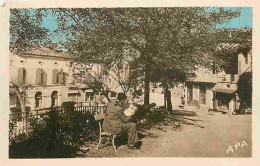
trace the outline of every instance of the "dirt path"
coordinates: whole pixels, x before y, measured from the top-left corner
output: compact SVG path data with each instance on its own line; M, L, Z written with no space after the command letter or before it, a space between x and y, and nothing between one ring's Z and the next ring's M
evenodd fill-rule
M210 114L201 112L197 112L197 115L194 116L183 114L168 117L164 122L156 125L149 130L140 132L144 136L141 140L142 144L141 150L129 150L126 145L121 145L118 149L118 154L114 153L112 146L106 147L97 151L95 148L91 148L89 152L86 155L90 157L249 157L252 155L251 148L252 143L251 140L251 115L243 115L229 116L219 113L214 113Z

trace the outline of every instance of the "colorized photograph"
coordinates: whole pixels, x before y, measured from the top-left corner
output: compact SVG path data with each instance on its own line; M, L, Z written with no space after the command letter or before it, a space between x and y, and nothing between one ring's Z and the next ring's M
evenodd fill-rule
M253 7L135 7L121 8L10 8L9 79L9 159L60 158L99 158L158 157L235 158L252 158L252 51Z

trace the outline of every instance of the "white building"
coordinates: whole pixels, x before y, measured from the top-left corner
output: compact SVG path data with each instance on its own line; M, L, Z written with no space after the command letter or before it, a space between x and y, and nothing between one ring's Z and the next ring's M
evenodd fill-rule
M227 74L223 71L219 73L215 73L211 70L202 68L198 69L197 73L197 77L191 82L187 84L186 101L196 100L199 102L200 106L204 107L208 110L209 109L217 109L217 110L233 112L235 110L239 109L238 97L236 93L237 89L237 82L241 74L245 72L252 72L252 51L244 52L245 53L239 52L237 55L238 64L237 74Z
M26 86L26 106L33 110L48 108L52 106L59 106L65 101L81 101L81 96L84 96L84 92L79 90L72 85L72 76L69 74L70 68L75 58L70 54L60 51L56 50L52 48L38 47L25 52L18 55L10 52L10 81L20 86ZM17 106L18 101L14 92L10 90L10 108Z
M18 54L10 53L10 82L14 83L21 87L26 85L26 106L31 108L29 110L39 110L53 106L61 106L62 103L68 101L73 101L77 103L81 102L85 105L101 103L104 98L105 97L98 92L94 94L94 91L84 84L84 79L90 78L90 76L86 74L86 69L87 65L75 62L75 57L68 53L56 49L54 44L53 47L48 48L44 47L39 47L31 49L28 51ZM102 75L102 66L97 64L91 64L92 68L88 71L95 77L101 76L100 78L107 84L110 91L117 92L122 92L120 85L115 79L116 75L112 73L108 76ZM19 105L19 101L10 84L10 108L13 108ZM121 73L120 78L127 77L129 68L126 73ZM114 93L112 93L112 97L114 97Z

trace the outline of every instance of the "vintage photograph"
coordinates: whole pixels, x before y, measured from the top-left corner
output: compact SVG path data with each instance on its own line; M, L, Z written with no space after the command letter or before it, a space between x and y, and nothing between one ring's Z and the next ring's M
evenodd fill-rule
M9 159L38 158L77 158L164 157L197 157L252 158L252 152L252 21L253 7L131 7L124 8L10 8L9 81Z

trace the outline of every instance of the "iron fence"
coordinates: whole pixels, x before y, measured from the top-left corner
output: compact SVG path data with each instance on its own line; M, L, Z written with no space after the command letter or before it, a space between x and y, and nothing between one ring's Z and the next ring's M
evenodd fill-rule
M52 110L54 110L58 112L60 114L66 114L67 112L64 108L58 107L54 107L50 108L46 108L28 111L26 112L20 112L9 114L9 130L12 130L10 137L24 133L26 133L30 130L28 126L30 126L29 118L30 119L37 119L39 120L43 118L46 114ZM105 106L103 105L88 106L84 105L76 105L73 111L79 113L80 113L83 115L89 114L94 115L99 114L104 112Z

